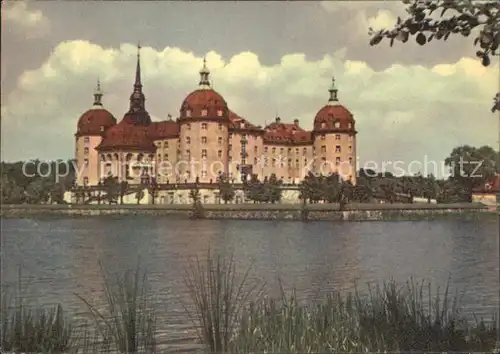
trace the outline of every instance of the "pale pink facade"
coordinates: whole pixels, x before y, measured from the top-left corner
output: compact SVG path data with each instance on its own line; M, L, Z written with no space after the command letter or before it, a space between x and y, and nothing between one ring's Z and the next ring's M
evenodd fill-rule
M113 116L102 108L100 90L96 94L96 111L89 110L80 118L76 141L75 157L79 168L84 167L77 185L95 185L109 175L114 175L133 184L145 183L143 177L155 178L158 183L215 183L221 173L225 173L232 181L241 182L241 166L244 165L261 180L274 174L285 183L299 183L309 172L327 174L337 171L344 178L356 183L356 137L355 122L351 113L337 101L337 88L332 84L329 102L319 110L315 118L312 131L301 127L298 120L286 123L279 118L265 127L256 126L231 111L223 97L211 88L208 69L204 65L200 73L199 87L185 98L181 106L178 119L152 123L145 108L145 101L140 78L140 67L138 59L134 91L131 97L131 107L121 122L117 124Z

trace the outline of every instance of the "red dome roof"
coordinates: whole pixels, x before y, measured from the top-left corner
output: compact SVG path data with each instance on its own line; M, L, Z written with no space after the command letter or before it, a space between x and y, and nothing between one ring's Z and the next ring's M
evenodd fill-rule
M76 135L80 136L83 135L101 135L110 127L116 125L116 120L110 112L103 108L94 108L85 112L79 119L77 125L77 131Z
M228 117L228 112L227 103L221 95L212 89L198 89L189 94L183 101L180 111L180 118L186 118L193 117L195 118L202 117L202 110L206 109L207 111L206 117L217 117L227 119ZM222 116L217 112L222 110ZM190 115L186 114L189 109Z
M99 150L107 150L118 149L153 152L157 149L148 135L148 126L142 125L135 125L123 119L119 124L115 125L106 132L103 140L98 147Z
M314 131L344 131L349 130L354 132L354 128L355 122L353 116L350 111L340 104L334 105L327 105L320 109L316 115L314 122Z

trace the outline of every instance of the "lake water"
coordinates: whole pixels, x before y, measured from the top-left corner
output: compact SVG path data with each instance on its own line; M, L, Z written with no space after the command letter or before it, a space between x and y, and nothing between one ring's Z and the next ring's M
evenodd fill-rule
M266 282L270 295L277 295L279 278L287 289L295 288L299 297L304 300L316 298L331 290L345 292L352 291L357 284L363 290L367 282L381 282L393 279L402 283L413 277L417 281L429 281L434 285L444 287L449 280L452 290L463 290L462 306L467 313L490 317L494 314L498 285L497 222L494 217L479 221L357 222L310 222L203 220L196 221L161 217L131 216L118 217L13 219L2 220L2 282L16 281L19 266L22 266L22 276L30 278L26 291L42 303L60 302L72 312L85 309L75 293L94 302L102 301L103 287L98 263L101 259L107 271L114 272L135 268L138 260L147 271L159 313L159 329L171 336L175 333L186 336L192 332L179 299L186 298L183 283L183 276L188 260L195 255L205 255L209 246L216 254L234 254L238 272L244 272L251 264L253 277Z

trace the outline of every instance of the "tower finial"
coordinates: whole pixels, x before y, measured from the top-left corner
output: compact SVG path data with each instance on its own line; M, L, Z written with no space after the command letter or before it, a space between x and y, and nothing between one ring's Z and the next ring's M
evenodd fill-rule
M103 94L101 90L100 81L99 77L98 76L97 82L96 89L94 93L94 101L93 105L96 106L102 106L102 98Z
M204 56L203 61L203 66L201 70L200 71L200 76L199 87L203 89L210 89L210 83L209 76L210 72L206 65L206 56Z
M335 82L335 78L336 77L332 76L332 83L330 89L328 90L330 94L330 97L328 101L329 104L332 105L336 104L338 101L337 92L338 94L338 90L336 87Z

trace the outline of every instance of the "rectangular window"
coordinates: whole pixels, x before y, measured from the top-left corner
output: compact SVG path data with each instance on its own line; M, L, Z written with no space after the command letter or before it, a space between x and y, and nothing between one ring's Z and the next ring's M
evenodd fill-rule
M340 145L336 145L335 152L340 153L341 151L341 146Z
M340 157L336 157L336 165L340 165L341 160Z
M207 151L208 150L204 149L202 151L202 158L206 158L207 156Z
M272 154L275 154L276 149L273 147L272 150Z
M189 122L187 125L187 130L191 130L191 125Z
M325 138L325 134L322 134L321 136L321 140L325 140L326 136Z
M168 154L164 154L164 160L168 160L169 156Z
M349 152L352 152L352 146L349 146Z
M274 157L272 160L272 166L273 168L276 164L276 160Z
M189 146L191 139L190 141L190 137L186 137L186 144L188 144Z
M202 176L204 179L207 175L207 171L203 170L202 172Z
M84 155L88 155L89 153L89 149L90 148L86 147L84 149Z
M352 159L350 156L349 161L349 165L352 165Z
M218 125L218 129L221 130L222 130L223 125L220 123ZM220 110L219 112L221 112Z
M218 157L221 158L222 158L222 152L220 149L218 152Z
M222 145L222 137L218 137L218 145Z
M322 146L321 147L321 151L322 153L326 153L326 146L324 145Z
M307 153L307 148L303 148L303 154L306 155Z
M207 137L203 136L201 139L202 144L206 144L207 142Z
M296 154L299 154L299 148L296 148L295 151Z
M268 151L268 147L266 147L268 146L264 147L264 152L267 153Z
M292 167L292 159L288 159L288 167Z
M296 159L295 162L295 167L298 168L300 167L299 159Z
M169 147L169 145L168 141L165 141L164 143L164 147L165 149Z
M202 123L202 130L207 130L207 125L208 127L207 123Z
M90 138L89 137L85 137L84 139L84 143L86 143L86 144L90 142Z
M335 140L340 140L341 138L340 134L336 134L335 136Z
M204 116L208 115L207 114L207 110L205 109L204 109L201 111L201 115Z
M280 148L280 154L283 155L284 153L284 148Z

